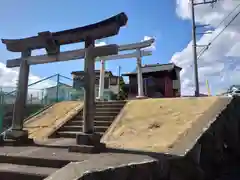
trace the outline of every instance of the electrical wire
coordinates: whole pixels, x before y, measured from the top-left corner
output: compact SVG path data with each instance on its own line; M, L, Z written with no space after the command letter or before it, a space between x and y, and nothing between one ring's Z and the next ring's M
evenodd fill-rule
M226 16L225 16L223 20L217 25L215 29L219 28L220 27L222 23L224 23L225 20L229 17L230 17L230 14L231 16L234 12L234 11L238 9L239 6L240 8L240 3Z
M210 45L220 36L233 21L237 18L240 13L240 10L229 22L218 34L218 35L213 38L208 44L208 45L199 52L199 54L197 58L198 59L208 50ZM219 26L233 13L240 5L239 3L238 6L233 10L220 22L218 26Z

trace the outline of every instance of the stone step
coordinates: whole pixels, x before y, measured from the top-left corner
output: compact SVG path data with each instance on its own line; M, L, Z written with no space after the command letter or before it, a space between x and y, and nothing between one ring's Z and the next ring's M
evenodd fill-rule
M104 105L109 104L126 104L126 101L97 101L94 103L99 104L106 104Z
M109 121L110 122L111 121L112 122L115 118L117 116L111 115L112 116L108 115L110 116L103 115L99 115L94 117L94 121ZM77 116L74 118L75 119L71 121L82 121L82 116Z
M61 138L76 138L76 134L80 133L78 132L80 131L59 131L57 132L56 133L56 137ZM98 133L102 135L105 133L97 132Z
M66 160L51 159L43 158L36 158L25 156L16 156L4 155L0 155L0 164L14 164L19 165L34 166L39 167L56 168L60 168L64 166L70 162Z
M117 112L107 111L107 112L97 111L99 112L95 112L95 117L98 116L116 116L120 113L118 112Z
M94 121L94 125L97 126L105 126L109 127L112 123L112 120L108 121ZM66 124L66 125L70 125L74 126L79 125L80 127L83 123L83 121L81 120L73 120L75 121L70 121L67 123Z
M78 126L74 125L76 126L69 125L65 125L59 129L61 130L59 131L80 131L81 132L83 128L83 126L76 125ZM105 126L95 126L95 131L98 132L104 132L108 129L108 125L107 127Z
M95 104L96 106L96 108L101 107L114 108L120 108L124 107L124 104Z
M97 106L97 104L95 108L98 109L111 109L120 110L124 107L122 106L103 106L105 105L101 106Z
M54 137L57 138L76 138L76 134L80 132L76 132L64 131L59 131L61 130L57 131Z
M121 111L119 109L118 111L109 109L107 110L108 109L103 110L99 109L96 109L95 112L95 114L102 113L108 113L108 112L113 114L117 114Z
M97 153L104 152L106 148L105 144L101 143L98 143L100 144L96 146L90 145L79 145L69 146L69 152L84 153L90 153L92 154Z
M121 107L111 107L99 106L101 107L96 107L96 112L97 110L100 111L100 110L103 111L114 111L118 112L123 108Z
M59 169L54 168L38 167L34 166L20 165L13 164L1 163L0 166L0 179L3 180L41 180L47 177L51 174L57 171Z

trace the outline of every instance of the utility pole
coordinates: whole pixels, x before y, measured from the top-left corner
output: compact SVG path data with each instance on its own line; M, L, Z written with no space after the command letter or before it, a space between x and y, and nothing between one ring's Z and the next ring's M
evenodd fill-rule
M195 96L198 97L199 95L199 85L198 70L197 55L196 34L196 30L195 15L194 0L191 0L191 7L192 23L192 37L193 43L192 45L193 49L193 53L194 67L195 89Z
M192 44L193 50L193 57L194 67L195 89L195 96L198 97L200 92L199 91L199 86L198 69L198 64L197 59L198 61L197 52L196 35L196 28L197 28L195 20L195 6L199 5L208 4L212 4L217 2L219 0L204 0L201 2L195 3L195 0L191 0L191 8L192 24L192 34L193 46Z

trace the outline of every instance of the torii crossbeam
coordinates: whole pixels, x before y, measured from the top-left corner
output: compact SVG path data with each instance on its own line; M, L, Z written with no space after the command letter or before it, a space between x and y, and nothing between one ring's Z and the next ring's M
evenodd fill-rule
M74 60L83 59L85 56L86 49L77 49L79 50L74 50L62 52L58 54L52 55L42 55L25 57L24 59L26 60L28 65L35 65L39 64L52 63L56 62ZM154 38L149 40L138 43L134 43L125 45L122 45L118 46L118 51L123 51L130 50L139 49L143 48L148 47L154 42ZM8 68L19 67L20 67L23 58L16 58L18 59L13 59L7 60L6 65ZM102 56L100 53L104 51L109 48L114 48L113 45L106 45L108 46L104 46L96 47L95 54L99 54L98 56L100 57ZM117 56L105 57L103 58L107 60L108 60L108 58L114 59L112 58L118 59L127 58L127 56L125 57L122 55L115 55Z
M99 91L98 98L99 100L103 100L104 87L105 61L121 59L136 58L137 60L137 70L138 90L138 94L137 98L143 98L144 96L143 88L142 71L142 57L152 55L152 53L151 51L141 50L142 48L146 48L150 46L154 43L155 40L152 37L152 39L144 41L137 43L135 43L124 45L119 46L119 51L131 50L135 50L135 52L130 53L126 54L110 55L112 56L101 57L101 62L99 86Z

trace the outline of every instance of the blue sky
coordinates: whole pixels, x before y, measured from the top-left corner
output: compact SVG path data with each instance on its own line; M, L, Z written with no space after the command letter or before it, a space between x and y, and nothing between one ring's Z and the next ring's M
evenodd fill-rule
M124 11L128 16L129 20L126 28L122 28L117 36L108 39L108 43L125 44L139 42L147 36L156 38L156 42L155 49L152 56L143 58L143 64L164 63L173 62L183 68L181 72L181 84L182 94L187 95L194 93L195 86L194 82L191 33L191 18L189 9L189 0L119 0L86 1L74 0L53 0L49 1L45 0L11 0L3 1L0 1L0 38L22 38L37 35L38 32L46 31L50 31L54 32L67 29L79 27L99 21ZM199 24L209 24L214 33L198 36L197 44L206 45L217 36L218 37L205 53L201 57L198 61L199 80L201 93L207 93L206 82L208 79L211 90L214 94L224 91L233 84L240 84L240 65L239 61L240 53L240 15L219 37L218 34L224 27L240 10L239 1L229 0L222 0L215 4L214 8L208 5L203 5L196 7L196 22ZM58 73L70 77L71 71L83 70L83 60L78 60L60 63L56 63L33 66L31 68L30 83L45 77ZM6 69L5 64L6 60L20 56L20 54L8 52L3 44L0 43L0 86L15 86L18 75L18 69ZM122 73L130 72L136 68L136 59L124 59L126 60L109 61L106 65L107 70L111 70L115 75L117 72L117 66L121 66ZM63 46L62 50L68 50L82 48L82 44ZM37 51L32 54L38 54L43 51ZM233 14L230 16L227 15L234 10ZM97 62L95 67L100 68ZM223 21L224 17L228 18ZM222 22L221 26L217 26ZM200 2L204 0L197 0Z
M141 41L146 36L156 37L156 49L151 57L146 57L142 60L144 64L161 63L168 63L171 59L174 53L182 50L189 42L191 38L191 26L190 21L180 19L176 13L176 4L175 0L124 0L119 1L107 0L98 1L90 0L86 1L74 0L54 0L50 1L44 0L39 1L35 0L9 0L0 2L0 38L21 38L35 35L39 32L48 30L53 32L81 26L99 21L121 12L125 12L129 19L128 23L126 28L122 28L119 35L108 39L109 43L123 44L137 42ZM70 71L83 70L83 60L77 60L61 63L57 63L33 66L31 68L31 73L38 76L43 77L49 76L55 73L59 73L70 77ZM136 59L126 59L122 60L112 61L107 63L107 69L117 73L117 66L121 65L122 73L134 70L136 66ZM2 43L0 46L1 62L5 63L6 59L20 56L20 54L8 52ZM81 45L77 44L65 47L64 50L81 48Z

